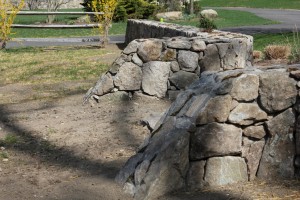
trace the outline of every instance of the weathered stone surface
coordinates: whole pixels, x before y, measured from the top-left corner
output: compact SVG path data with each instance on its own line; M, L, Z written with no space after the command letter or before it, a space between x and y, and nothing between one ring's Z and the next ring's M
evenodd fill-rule
M218 17L218 14L215 10L211 9L204 9L206 10L202 10L200 14L204 17L210 19L214 19Z
M291 108L278 115L266 123L268 129L270 134L273 136L277 134L283 133L287 133L288 130L289 132L289 128L292 127L295 122L295 116Z
M178 62L181 69L185 71L191 72L195 71L198 66L198 61L199 55L197 53L189 51L180 50L178 54Z
M243 134L248 137L250 137L258 139L262 139L266 134L263 126L250 126L248 127L243 130Z
M170 115L170 116L178 114L178 113L186 103L187 102L189 101L193 94L190 90L189 90L179 93L176 99L173 103L171 107L170 107L168 111L168 115Z
M142 78L142 71L140 67L130 62L126 62L119 68L119 72L117 74L114 78L114 82L115 86L119 88L119 90L126 90L131 91L138 90L141 88Z
M245 41L244 41L235 40L230 43L227 51L222 60L223 60L223 69L225 70L236 69L240 69L246 67L247 53L246 55L247 49L247 45Z
M259 89L260 97L260 101L263 108L265 110L269 113L272 113L281 111L293 105L296 101L297 91L296 87L296 83L293 79L289 78L288 73L286 73L275 71L269 71L264 73L260 74L260 91Z
M189 50L191 47L191 42L185 38L181 38L177 37L178 38L172 38L167 41L167 47L177 49L185 49Z
M255 123L255 122L267 120L267 114L259 108L259 106L255 103L240 103L237 107L232 110L228 118L229 122L236 124L243 125L250 125Z
M155 127L155 126L160 119L163 115L163 113L152 113L144 119L142 121L151 129L149 130L153 130Z
M251 181L255 179L257 171L262 154L263 149L265 144L265 140L263 139L258 141L254 141L250 140L246 137L243 137L242 157L244 157L246 161L248 168L248 173L250 182Z
M201 71L220 71L221 69L221 62L220 57L219 55L217 46L213 44L209 44L206 49L204 55L205 55L201 61L200 59L200 65Z
M196 123L197 125L201 124L205 124L213 122L224 122L226 121L228 117L230 112L232 99L230 95L226 95L224 96L217 96L209 100L207 104L204 109L200 112L198 117L197 118Z
M208 183L209 186L219 186L233 183L242 182L248 181L247 171L247 167L244 159L239 157L227 156L225 157L218 157L210 158L207 160L206 167L206 171L204 180Z
M174 85L179 89L184 89L196 80L200 79L199 78L196 74L184 71L180 71L173 74L173 75L169 77L170 82Z
M100 96L105 94L111 92L111 91L114 87L113 79L110 73L108 73L106 74L101 76L101 79L96 83L95 90L96 88L95 93L95 94Z
M191 49L194 51L204 51L206 49L206 45L204 41L205 40L200 39L196 39L192 41L192 44Z
M135 53L132 57L132 62L141 67L143 65L143 61L139 58L137 54Z
M298 80L300 80L300 70L294 70L296 71L291 71L290 74L290 76Z
M177 53L175 49L171 49L169 48L167 49L162 53L161 58L162 61L175 61L177 56Z
M190 190L196 189L200 189L204 186L205 186L204 178L205 172L205 167L206 161L204 160L205 161L200 161L190 162L190 166L187 177L187 183L188 189L192 189Z
M292 109L289 109L270 120L267 124L269 131L272 136L267 140L260 163L259 168L257 175L259 178L263 178L269 180L274 180L282 178L294 178L294 166L295 146L293 134L293 130L295 119Z
M160 98L165 96L167 91L167 86L168 78L170 70L170 63L168 62L153 61L147 63L143 65L143 70L142 87L143 91L148 94L156 96Z
M173 61L172 63L171 61L171 68L172 72L178 72L180 69L179 65L177 61Z
M218 49L220 57L221 58L223 59L226 54L229 47L229 43L217 43L216 45Z
M197 160L214 156L222 156L240 154L242 149L241 147L242 143L242 130L233 125L221 124L213 122L209 124L199 127L195 133L191 135L191 145L190 158L193 160Z
M259 82L259 78L257 75L249 74L244 74L240 76L233 81L233 86L231 91L230 94L233 98L239 101L250 101L256 99L258 96Z
M296 154L300 156L300 117L297 118L296 129L295 137L296 141Z
M168 99L172 101L175 101L178 96L180 92L179 90L168 90L167 95Z
M139 47L137 51L138 54L141 59L145 62L154 61L159 59L161 55L162 50L162 46L163 46L161 41L159 40L147 40L143 42L142 42Z
M127 56L123 54L121 54L121 56L115 60L109 70L110 73L115 74L118 72L120 67L126 62L127 58Z
M137 50L140 44L138 41L134 40L135 41L130 42L127 46L123 51L124 54L129 54L137 52Z

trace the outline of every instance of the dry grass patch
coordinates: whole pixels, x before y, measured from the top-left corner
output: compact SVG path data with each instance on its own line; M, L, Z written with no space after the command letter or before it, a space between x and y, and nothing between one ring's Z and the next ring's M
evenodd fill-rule
M253 53L253 59L262 59L263 55L264 54L260 51L254 50Z
M287 45L267 45L264 50L265 58L268 59L287 59L291 54L291 47Z

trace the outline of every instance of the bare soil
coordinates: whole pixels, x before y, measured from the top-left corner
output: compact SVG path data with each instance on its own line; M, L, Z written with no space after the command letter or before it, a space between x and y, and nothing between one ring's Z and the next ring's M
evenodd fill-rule
M141 120L151 114L165 111L171 102L141 95L130 100L115 94L107 95L101 98L98 103L82 105L82 98L85 92L84 90L74 90L70 88L81 86L85 88L94 84L91 82L66 82L61 84L38 86L47 89L42 96L35 86L29 85L15 84L0 86L0 200L38 199L85 200L126 200L132 198L123 193L122 189L114 183L114 178L118 171L130 156L134 154L137 148L150 132L147 127L142 125ZM270 199L300 199L300 181L288 181L268 182L261 180L252 182L191 192L180 191L164 196L159 199ZM54 88L64 88L65 93L58 95Z

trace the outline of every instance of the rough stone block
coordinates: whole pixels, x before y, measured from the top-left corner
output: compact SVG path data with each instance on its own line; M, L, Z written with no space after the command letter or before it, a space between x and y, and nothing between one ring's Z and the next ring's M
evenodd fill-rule
M239 101L250 101L256 99L258 96L259 82L259 78L257 75L249 74L243 74L234 80L232 89L230 93L231 96L235 99Z

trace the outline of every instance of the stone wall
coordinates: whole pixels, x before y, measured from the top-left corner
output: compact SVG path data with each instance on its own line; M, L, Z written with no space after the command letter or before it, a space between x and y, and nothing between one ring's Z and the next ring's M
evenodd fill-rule
M292 179L299 170L300 144L299 117L300 105L297 100L299 90L300 66L292 68L267 69L263 70L257 69L248 70L242 69L219 72L203 72L201 78L180 94L157 124L151 135L140 148L136 155L129 159L116 178L117 182L124 185L125 190L133 195L137 199L155 199L159 196L171 191L182 188L193 189L200 189L206 186L218 186L232 183L249 181L258 177L266 180L283 179Z
M199 79L200 74L206 71L222 71L234 69L242 69L251 67L251 61L252 57L248 49L252 49L252 36L219 32L209 35L205 39L204 35L190 38L184 37L178 37L158 39L138 39L131 42L123 51L120 56L112 65L108 72L102 76L95 86L87 94L86 98L92 96L98 100L98 97L110 92L114 92L119 90L133 93L139 91L149 95L161 98L167 96L173 100L181 90L183 90L193 82Z

